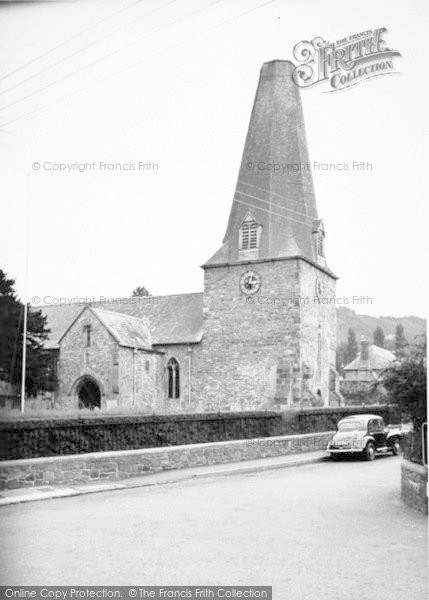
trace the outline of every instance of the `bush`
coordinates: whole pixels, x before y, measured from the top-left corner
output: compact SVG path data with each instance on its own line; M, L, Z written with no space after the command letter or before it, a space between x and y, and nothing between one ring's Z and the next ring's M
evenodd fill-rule
M399 409L404 420L412 420L414 433L408 435L405 444L405 456L414 462L422 463L421 431L423 423L427 421L427 404L426 395L427 391L426 380L426 347L422 345L413 347L409 354L396 361L381 374L380 383L385 387L389 394L389 400L391 404Z
M113 416L104 414L73 417L41 418L22 420L9 420L0 423L0 460L5 460L46 456L78 454L91 452L114 451L242 439L274 435L281 432L281 417L278 413L260 412L245 413L211 413L187 415L141 415Z

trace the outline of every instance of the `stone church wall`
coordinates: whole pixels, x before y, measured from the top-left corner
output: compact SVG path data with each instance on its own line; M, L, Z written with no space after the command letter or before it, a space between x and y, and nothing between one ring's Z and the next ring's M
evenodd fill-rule
M119 372L118 376L119 390L117 402L117 406L122 407L126 407L135 410L152 410L157 411L162 410L164 404L165 390L164 381L163 357L161 354L139 350L135 351L131 348L120 347L119 350Z
M285 402L292 392L294 372L299 366L299 336L300 322L299 307L293 300L299 293L299 265L297 260L283 260L205 269L204 321L204 338L195 361L195 397L210 410L232 410L255 409L273 404L276 397ZM249 269L255 270L261 277L262 285L259 293L249 297L242 294L239 288L240 276Z
M301 344L301 363L303 370L303 380L302 399L304 404L312 404L329 405L329 375L330 367L335 368L336 338L336 307L335 303L336 289L336 281L326 273L315 268L305 261L301 261L301 294L302 300L300 304L301 324L300 330ZM322 287L317 296L316 289L316 281L320 282ZM311 396L317 393L317 389L321 392L320 396L315 398Z
M101 410L113 410L119 408L162 411L165 405L166 391L164 357L159 353L137 350L134 355L134 349L119 346L111 335L91 311L85 311L72 326L61 342L59 376L59 403L62 409L78 409L77 383L84 375L94 379L101 391ZM84 328L88 324L91 328L91 344L87 348Z
M93 377L99 385L102 395L102 408L106 408L108 402L115 400L114 385L114 361L118 351L117 343L100 322L90 311L85 311L75 322L60 342L59 387L59 401L61 408L78 409L78 399L76 393L76 382L85 375ZM84 325L91 325L91 345L86 347Z
M205 269L204 339L195 361L195 396L210 410L226 409L237 410L276 406L329 405L329 365L335 365L335 341L336 311L334 303L320 303L315 302L317 278L322 281L324 296L335 298L335 279L299 258ZM240 275L250 268L261 276L262 283L260 291L253 296L244 296L239 289Z
M193 365L196 353L198 353L200 344L173 344L175 345L156 346L156 349L163 352L162 384L165 412L185 411L195 409L196 405L193 399ZM167 369L168 361L172 358L176 359L179 364L180 376L180 398L168 398L168 373ZM191 368L191 390L189 387L189 360Z

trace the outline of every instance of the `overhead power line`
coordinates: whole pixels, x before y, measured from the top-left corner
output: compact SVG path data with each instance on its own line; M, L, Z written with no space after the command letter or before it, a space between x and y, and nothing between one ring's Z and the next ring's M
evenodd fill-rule
M285 219L288 221L292 221L297 223L308 227L309 225L308 223L304 223L300 221L298 221L286 215L283 215L275 212L269 209L263 208L254 204L249 203L241 200L235 200L235 201L247 207L262 211L273 216Z
M200 12L209 8L214 5L224 1L225 0L213 0L212 2L189 13L180 17L172 22L138 38L129 42L89 63L80 67L69 73L24 96L15 101L1 107L0 111L3 111L48 89L53 86L66 80L82 71L92 67L126 49L178 23Z
M310 220L306 223L301 224L313 224L314 218L307 214L297 211L294 209L277 204L273 203L271 200L267 200L254 195L248 194L238 190L235 191L242 196L260 201L270 205L270 207L279 208L277 209L285 210L289 211L301 217ZM265 190L268 194L271 192ZM286 199L286 197L282 196L281 197ZM261 187L257 189L262 189ZM237 201L240 199L236 199Z
M214 30L238 19L256 10L272 4L275 0L267 0L267 1L221 22L198 33L167 48L128 65L122 69L109 74L102 78L88 84L72 92L43 105L35 109L4 122L0 123L0 127L5 127L39 112L44 109L78 94L113 77L121 74L129 70L138 66L148 60L170 51L174 49L198 38L205 34L209 33Z
M78 32L69 38L68 38L59 44L53 47L41 54L28 61L16 69L7 73L0 77L0 82L10 77L52 53L80 36L96 27L100 24L109 20L115 16L130 9L144 0L135 0L130 4L110 14L98 21Z
M90 43L67 55L61 58L57 61L47 66L26 78L4 90L0 91L0 96L12 91L31 80L43 74L53 68L72 58L90 48L98 44L102 41L120 31L134 24L138 21L151 15L176 2L178 0L170 0L167 3L139 16L125 24L124 24L110 32L106 33ZM21 102L20 98L17 102Z

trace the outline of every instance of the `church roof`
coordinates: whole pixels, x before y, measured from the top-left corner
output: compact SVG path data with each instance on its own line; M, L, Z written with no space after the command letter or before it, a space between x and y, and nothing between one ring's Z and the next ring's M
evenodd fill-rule
M361 353L350 363L344 367L344 370L384 370L392 362L396 359L395 355L390 351L375 345L369 345L368 352L368 360L363 360L361 357Z
M299 89L291 79L294 66L291 62L278 60L265 63L262 67L250 121L227 229L222 246L206 263L204 267L239 262L239 230L247 213L251 213L254 219L262 228L258 259L301 257L315 264L320 264L323 269L331 274L324 261L320 262L316 252L314 232L323 226L317 212L309 157L307 149L303 115Z
M148 327L151 340L153 346L186 343L198 343L202 340L203 293L192 293L167 296L154 296L123 298L110 298L103 302L92 302L90 306L106 325L112 325L119 339L132 341L133 335L130 329L132 322L109 316L117 314L133 317L138 320L143 319ZM82 311L84 305L76 303L57 305L49 305L37 307L47 318L47 326L51 331L44 348L51 349L58 348L58 342L75 319Z
M142 319L128 315L100 309L92 309L88 307L99 319L105 326L107 330L111 333L120 346L144 349L151 349L151 337L147 323Z
M90 306L84 306L71 321L58 340L59 344L77 320L85 311L89 311L96 316L101 323L109 332L120 346L150 350L151 348L151 342L149 329L145 320L127 315L100 309L95 309Z

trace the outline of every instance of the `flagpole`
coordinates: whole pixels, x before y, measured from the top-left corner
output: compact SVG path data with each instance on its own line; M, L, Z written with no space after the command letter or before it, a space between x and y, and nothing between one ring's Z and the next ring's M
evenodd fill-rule
M22 367L21 388L21 397L20 408L22 414L25 410L25 395L26 373L27 345L27 331L28 309L28 304L27 300L28 292L28 216L29 218L28 212L30 189L30 176L28 173L26 179L25 212L24 216L25 222L25 271L24 292L24 296L23 300L24 304L23 335Z
M21 413L24 413L25 407L25 394L26 372L26 352L27 330L27 317L28 309L26 300L25 299L24 308L23 333L23 342L22 365L22 370L21 393Z

